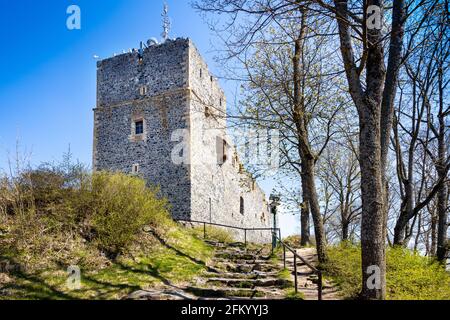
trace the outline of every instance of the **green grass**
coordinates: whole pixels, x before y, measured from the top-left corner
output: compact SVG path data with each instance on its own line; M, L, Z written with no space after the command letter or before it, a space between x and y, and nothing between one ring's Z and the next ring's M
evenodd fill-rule
M206 239L208 240L220 242L225 243L229 243L234 242L234 239L230 232L221 228L217 227L210 226L206 226ZM193 229L194 231L197 236L203 238L204 236L204 227L202 226L200 227L196 227Z
M303 293L299 292L295 293L295 289L291 289L286 291L285 299L288 300L303 300L305 299Z
M271 246L271 245L267 245L266 248L266 250L270 250L270 252L269 259L271 263L277 264L280 260L281 259L283 259L283 250L281 246L275 247L272 253Z
M83 168L69 163L65 159L63 164L48 164L22 172L18 176L0 182L0 267L13 265L14 269L0 274L0 299L119 299L136 290L165 285L190 282L207 268L207 262L212 257L213 249L197 236L192 229L182 228L170 218L168 200L158 196L158 188L147 188L147 182L140 178L119 173L99 172L92 174ZM80 267L82 286L81 290L70 290L66 284L68 265ZM11 207L15 214L4 215ZM224 233L208 231L224 238Z
M0 294L0 299L64 299L120 299L137 290L153 288L167 284L177 284L191 281L196 276L206 270L206 263L211 258L213 249L202 241L193 235L191 230L174 228L165 235L166 242L155 241L150 248L132 257L120 257L109 266L100 270L82 270L81 290L71 290L66 286L67 275L64 268L41 272L36 272L32 274L18 273L10 275L11 281L5 284L0 284L0 289L8 294Z
M279 271L277 275L277 276L279 279L291 281L292 280L291 271L288 269L284 269L280 271Z
M387 287L387 299L392 300L450 300L450 274L440 265L433 260L403 248L387 248L387 273L386 277ZM360 247L348 244L341 245L328 248L329 262L324 267L327 275L340 287L343 297L350 299L356 298L361 289L361 252Z

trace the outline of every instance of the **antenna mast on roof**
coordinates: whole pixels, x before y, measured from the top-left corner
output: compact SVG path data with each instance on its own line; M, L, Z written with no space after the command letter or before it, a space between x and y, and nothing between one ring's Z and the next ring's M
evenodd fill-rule
M163 41L165 41L169 38L169 34L171 26L171 21L168 14L169 10L169 7L167 3L165 1L164 5L163 14L162 12L163 31L162 33Z

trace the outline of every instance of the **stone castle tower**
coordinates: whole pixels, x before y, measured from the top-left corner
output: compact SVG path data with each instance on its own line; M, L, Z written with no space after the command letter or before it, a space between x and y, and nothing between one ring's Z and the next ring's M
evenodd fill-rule
M226 132L226 98L216 79L212 76L192 41L188 39L179 39L151 45L145 49L120 55L97 62L97 105L94 111L94 143L93 164L94 170L120 171L141 176L151 185L160 186L161 194L169 199L173 217L179 219L189 219L250 228L270 228L273 223L264 194L253 179L244 169ZM247 235L251 241L271 241L271 234L267 231L253 231Z

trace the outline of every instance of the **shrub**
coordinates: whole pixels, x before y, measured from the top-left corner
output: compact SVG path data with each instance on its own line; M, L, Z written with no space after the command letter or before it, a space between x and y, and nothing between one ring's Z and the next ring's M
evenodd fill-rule
M156 190L152 190L146 187L145 181L139 178L127 176L120 173L112 174L101 172L93 175L92 182L92 225L95 231L97 242L102 249L112 254L116 254L121 253L124 248L134 240L137 233L146 225L151 225L155 227L162 225L169 220L167 209L167 202L158 198Z
M206 239L209 240L225 243L230 243L234 241L234 239L230 232L219 227L207 226L206 229ZM204 236L204 228L202 225L201 227L197 227L194 229L197 236L203 238Z
M57 166L46 165L34 170L22 171L18 177L2 180L0 186L0 253L13 252L27 268L38 268L42 264L66 264L78 259L76 253L72 259L66 259L64 252L80 252L82 256L96 246L113 257L122 252L135 238L144 225L149 224L161 231L163 226L168 227L171 221L167 212L167 201L157 198L157 190L146 188L144 180L118 173L114 174L105 172L90 174L80 166L75 166L64 171ZM87 245L84 250L82 243Z
M339 287L342 295L346 298L356 298L360 291L360 287L362 279L361 270L361 252L360 247L345 242L337 246L329 247L327 251L328 258L327 262L323 267L327 275L330 276Z
M61 292L69 297L90 299L107 297L120 298L138 288L146 288L151 282L160 282L163 277L171 281L186 281L203 271L213 252L211 247L193 235L193 231L179 228L169 215L167 201L157 197L158 191L147 187L144 180L118 173L99 172L92 175L80 164L72 165L69 158L61 165L47 164L35 169L20 170L14 177L0 177L0 263L15 267L0 282L0 291L5 292L7 297L20 298L61 298ZM68 265L78 265L83 271L83 290L68 292L65 284ZM5 280L14 283L14 288L4 290ZM150 233L144 231L144 226L149 226L156 232Z
M400 248L390 248L387 253L387 298L395 300L450 300L450 274L435 260L420 255L410 250L398 247Z
M410 250L402 248L387 248L387 272L386 276L387 288L387 299L394 300L446 300L450 299L450 274L440 265L434 260L423 256ZM328 248L328 254L329 260L324 266L327 275L333 278L340 288L344 297L349 298L356 298L360 291L361 279L361 248L357 246L345 243L338 246Z

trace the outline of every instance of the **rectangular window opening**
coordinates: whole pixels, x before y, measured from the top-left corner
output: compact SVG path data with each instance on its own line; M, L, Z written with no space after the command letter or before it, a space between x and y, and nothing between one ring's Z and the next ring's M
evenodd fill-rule
M135 135L142 135L144 132L144 124L143 120L139 120L135 122Z
M226 141L224 139L223 142L223 146L222 144L223 150L222 149L223 158L223 162L224 164L227 160L227 157L228 145Z
M243 215L245 214L244 198L241 195L240 200L240 214Z
M140 95L142 96L147 95L148 91L148 87L146 86L142 86L140 89Z

